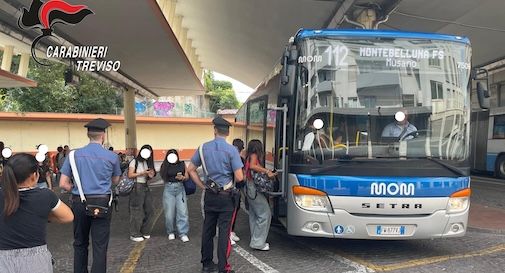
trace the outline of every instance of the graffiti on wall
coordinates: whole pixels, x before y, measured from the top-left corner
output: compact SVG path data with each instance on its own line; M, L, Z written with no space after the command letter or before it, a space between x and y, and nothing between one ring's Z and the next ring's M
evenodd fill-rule
M136 101L135 105L136 115L143 115L161 117L175 117L190 116L188 117L196 116L198 111L198 107L192 103L182 103L171 101Z

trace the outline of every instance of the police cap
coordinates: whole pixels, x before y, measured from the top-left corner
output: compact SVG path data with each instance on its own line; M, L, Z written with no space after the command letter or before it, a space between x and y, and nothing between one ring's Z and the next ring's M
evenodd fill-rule
M101 118L99 118L91 121L85 125L83 126L86 127L88 130L88 132L105 132L105 129L111 126L111 124L105 120Z
M213 121L212 121L215 127L221 130L229 130L229 127L232 126L231 123L226 120L220 116L218 116L214 118Z

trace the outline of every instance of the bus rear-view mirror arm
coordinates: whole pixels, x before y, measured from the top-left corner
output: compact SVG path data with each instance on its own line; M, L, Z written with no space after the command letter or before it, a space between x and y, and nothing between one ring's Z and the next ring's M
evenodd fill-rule
M488 82L489 78L488 71L485 69L479 68L481 69L473 69L472 72L472 79L477 81L477 96L480 108L485 109L489 109L490 107L489 80ZM484 87L482 81L486 81L486 87Z
M490 95L488 90L484 88L481 82L477 82L477 95L479 104L482 109L489 109L490 107Z

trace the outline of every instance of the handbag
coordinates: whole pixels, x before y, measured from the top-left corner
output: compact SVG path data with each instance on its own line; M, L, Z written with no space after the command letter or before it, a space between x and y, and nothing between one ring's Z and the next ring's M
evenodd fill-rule
M135 186L136 182L136 178L129 178L128 175L128 169L126 169L121 176L120 181L116 187L115 189L115 193L120 196L128 196L132 191ZM136 172L138 163L136 160L135 168L135 172Z
M245 170L246 174L248 174L249 173L254 185L256 190L256 194L254 198L253 198L248 195L250 198L254 200L256 197L258 192L266 194L273 191L274 190L275 182L275 178L269 178L267 174L254 171L250 169L250 165L249 158L246 159ZM248 191L246 186L246 193L248 194Z
M75 149L69 153L70 166L72 170L73 176L78 189L81 201L85 206L86 215L96 218L107 218L109 215L111 210L111 206L113 199L113 195L111 192L109 202L105 204L101 204L104 202L99 202L102 198L94 200L95 204L88 204L88 203L83 192L80 178L76 164L75 159Z
M121 177L119 182L115 189L116 194L120 196L128 196L131 192L135 186L136 180L128 177L128 170L125 170Z
M274 181L276 181L272 178L269 178L267 174L263 173L256 172L252 170L251 169L251 174L257 192L264 193L272 192L274 189Z
M187 195L191 195L195 193L196 191L196 185L192 179L190 177L187 181L183 182L184 187L186 194Z

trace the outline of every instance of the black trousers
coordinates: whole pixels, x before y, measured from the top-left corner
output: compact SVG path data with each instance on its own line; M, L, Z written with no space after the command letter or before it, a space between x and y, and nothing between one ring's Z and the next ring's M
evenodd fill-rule
M204 206L205 217L202 232L202 242L201 251L202 259L201 261L204 267L205 267L213 263L213 256L214 244L213 240L216 234L216 226L219 227L218 246L217 252L218 258L218 265L219 271L225 272L231 270L231 266L229 265L227 260L230 254L231 246L229 239L230 234L236 206L231 195L217 194L210 191L205 191Z
M89 238L90 232L92 238L93 258L91 270L91 273L105 273L107 265L107 250L109 241L111 217L111 210L108 218L94 218L86 215L85 206L81 201L74 198L72 205L72 210L74 214L73 228L74 234L74 241L73 245L74 249L74 273L88 273L88 254ZM93 204L104 206L108 206L109 198L98 198L93 200ZM91 198L87 198L89 203L90 199Z

